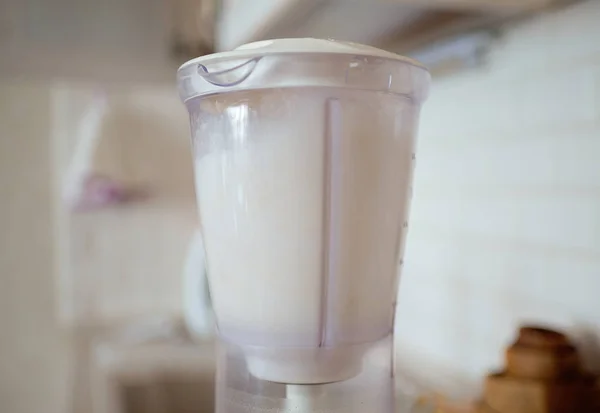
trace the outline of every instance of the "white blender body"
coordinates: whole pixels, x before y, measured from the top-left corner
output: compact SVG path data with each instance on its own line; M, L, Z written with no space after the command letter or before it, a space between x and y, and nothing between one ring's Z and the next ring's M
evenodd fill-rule
M398 276L397 269L405 237L415 155L414 146L420 107L428 92L429 74L421 65L409 59L366 46L318 39L283 39L248 44L232 52L204 56L184 64L178 74L180 93L190 113L198 201L211 295L221 348L217 370L217 412L393 412L393 325Z

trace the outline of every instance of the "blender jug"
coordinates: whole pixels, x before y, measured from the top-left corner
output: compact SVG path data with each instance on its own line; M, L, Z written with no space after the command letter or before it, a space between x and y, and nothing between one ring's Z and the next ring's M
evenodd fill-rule
M247 44L233 51L205 56L186 63L178 70L178 87L190 115L197 195L210 289L220 345L217 363L217 412L390 412L394 410L393 329L399 261L403 252L415 156L414 149L420 107L427 95L430 79L427 70L415 61L368 46L319 39L280 39Z

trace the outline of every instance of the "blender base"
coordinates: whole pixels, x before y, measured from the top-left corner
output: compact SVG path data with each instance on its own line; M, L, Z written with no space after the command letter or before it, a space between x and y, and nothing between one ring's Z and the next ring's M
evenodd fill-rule
M259 346L238 345L218 339L217 344L216 387L216 413L395 413L395 383L391 362L392 358L393 340L390 335L376 342L340 348L267 348Z

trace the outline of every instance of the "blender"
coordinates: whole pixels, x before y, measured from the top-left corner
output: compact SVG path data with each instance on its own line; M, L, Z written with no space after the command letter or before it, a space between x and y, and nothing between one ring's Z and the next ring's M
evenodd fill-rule
M178 89L190 115L197 199L206 258L209 287L218 333L216 388L217 413L310 413L393 412L395 407L393 330L398 278L398 264L403 254L415 157L415 140L421 104L427 97L430 80L429 72L416 61L366 45L318 39L280 39L250 43L229 52L208 55L186 62L178 71Z

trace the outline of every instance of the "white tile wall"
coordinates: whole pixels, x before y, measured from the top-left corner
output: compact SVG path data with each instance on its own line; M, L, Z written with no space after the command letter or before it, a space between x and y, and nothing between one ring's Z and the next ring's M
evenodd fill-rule
M419 141L415 189L407 249L401 283L397 325L399 355L406 365L417 359L468 380L478 381L486 371L502 364L502 348L510 341L519 322L536 321L567 329L577 335L584 329L591 330L591 336L600 337L600 24L600 1L587 1L562 10L556 10L509 28L491 51L486 67L434 81L433 92L423 111Z
M156 314L182 314L182 274L187 248L197 222L187 114L172 85L135 86L123 89L107 89L109 112L103 121L100 141L95 156L94 171L105 174L118 182L137 185L148 194L148 198L131 204L80 213L70 213L61 201L60 192L66 169L71 160L82 110L89 104L95 92L94 87L72 83L61 83L52 86L52 127L51 134L55 174L56 222L58 275L59 312L60 320L68 325L91 324Z

